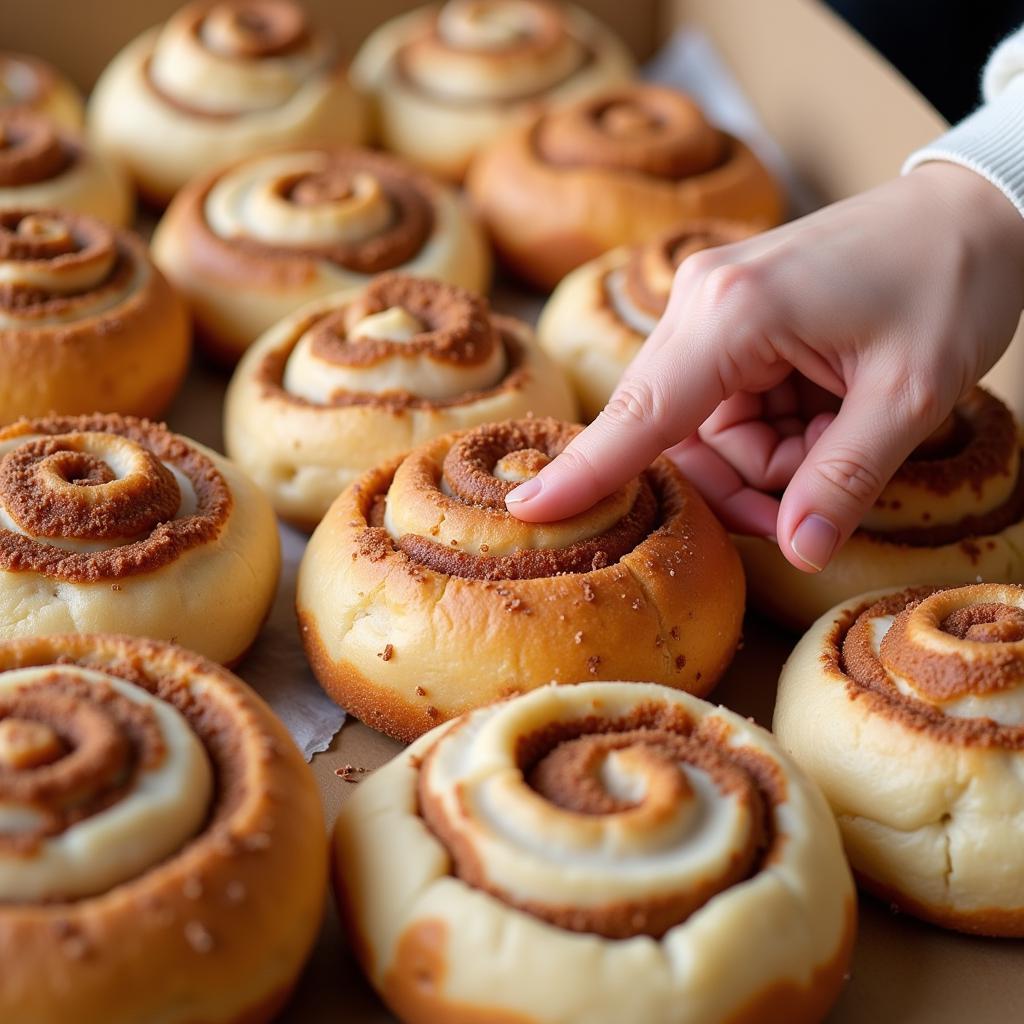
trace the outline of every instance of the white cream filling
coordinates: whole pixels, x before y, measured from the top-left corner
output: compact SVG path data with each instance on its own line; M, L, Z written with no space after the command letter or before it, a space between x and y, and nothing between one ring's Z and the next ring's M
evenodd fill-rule
M658 318L652 316L635 306L629 296L626 286L626 268L619 267L608 272L605 278L605 285L613 310L620 320L640 335L647 336L653 331L658 322Z

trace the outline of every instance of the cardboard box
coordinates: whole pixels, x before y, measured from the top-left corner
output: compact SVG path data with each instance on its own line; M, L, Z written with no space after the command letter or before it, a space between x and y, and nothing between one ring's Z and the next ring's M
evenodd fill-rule
M640 58L647 57L677 25L687 21L707 31L802 178L826 201L853 194L897 174L906 154L939 134L946 127L940 116L877 54L825 8L807 0L581 0L625 37ZM1024 974L1019 969L1020 944L973 939L944 932L894 914L873 900L863 900L858 943L850 982L829 1020L835 1024L936 1024L1004 1022L1024 1018ZM71 0L7 5L0 22L0 45L48 57L87 88L120 45L179 6L177 0L105 0L102 6ZM293 1024L388 1024L392 1019L360 977L329 908L322 939L283 1021ZM745 647L713 698L769 724L776 680L793 639L755 620L748 623ZM333 773L344 764L373 769L398 753L401 747L351 720L328 751L313 760L329 820L354 787ZM415 4L398 0L377 0L373 3L306 0L319 19L336 27L351 52L373 24ZM1019 337L991 381L1024 415L1024 341ZM171 424L216 445L216 410L190 408L186 397L172 413Z

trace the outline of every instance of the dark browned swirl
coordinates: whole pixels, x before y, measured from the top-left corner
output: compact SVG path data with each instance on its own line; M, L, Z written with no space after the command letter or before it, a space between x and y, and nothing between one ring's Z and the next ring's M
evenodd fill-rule
M707 122L699 106L685 95L660 86L636 84L551 111L540 120L534 130L534 145L539 156L549 164L564 167L590 167L641 174L667 179L677 179L711 171L728 157L728 142L724 135Z
M66 170L78 158L78 148L57 130L52 121L43 116L16 109L8 111L0 110L0 188L12 188L49 180Z
M116 414L24 420L0 431L0 569L11 572L31 571L69 582L86 582L150 572L173 561L183 553L216 537L230 514L232 499L224 479L207 456L158 424Z

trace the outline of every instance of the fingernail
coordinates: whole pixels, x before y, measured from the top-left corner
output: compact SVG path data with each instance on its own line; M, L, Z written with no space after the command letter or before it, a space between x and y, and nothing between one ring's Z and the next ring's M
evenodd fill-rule
M820 572L828 563L839 539L839 530L829 519L813 512L805 517L798 526L791 540L792 550L803 562Z
M539 477L535 477L521 484L511 491L505 498L506 506L523 503L531 500L539 495L543 487L542 482Z

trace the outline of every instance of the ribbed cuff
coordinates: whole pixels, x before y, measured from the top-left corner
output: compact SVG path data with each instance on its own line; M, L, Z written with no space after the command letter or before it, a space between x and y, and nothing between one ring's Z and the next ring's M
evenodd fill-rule
M959 164L981 175L1001 191L1024 217L1024 75L1018 75L997 98L983 106L930 145L910 155L903 167L904 174L923 163L938 160Z

